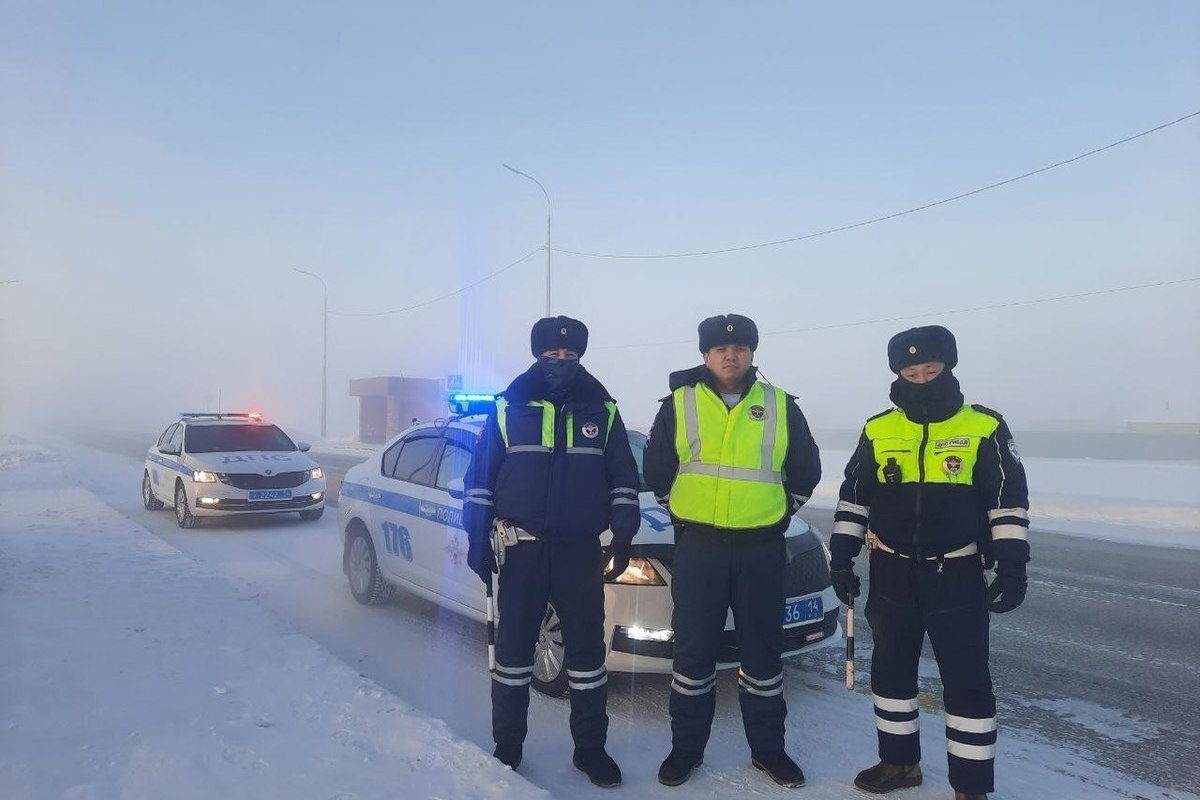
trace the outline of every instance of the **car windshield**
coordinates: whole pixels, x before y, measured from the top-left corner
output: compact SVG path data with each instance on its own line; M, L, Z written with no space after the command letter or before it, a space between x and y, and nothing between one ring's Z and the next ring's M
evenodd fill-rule
M185 435L184 452L193 453L256 451L294 451L298 448L287 435L274 425L254 424L238 424L236 425L203 425L189 426Z

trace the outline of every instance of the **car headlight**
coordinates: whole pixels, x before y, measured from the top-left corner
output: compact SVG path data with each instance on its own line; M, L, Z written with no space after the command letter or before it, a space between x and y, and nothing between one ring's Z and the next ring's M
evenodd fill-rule
M310 479L323 479L325 476L322 468L316 467L310 471Z
M195 482L208 483L215 483L218 479L216 473L205 471L194 471L193 475L193 479Z
M665 582L649 559L635 557L630 559L628 567L622 574L608 582L631 585L666 586ZM611 569L613 565L611 558L605 569Z

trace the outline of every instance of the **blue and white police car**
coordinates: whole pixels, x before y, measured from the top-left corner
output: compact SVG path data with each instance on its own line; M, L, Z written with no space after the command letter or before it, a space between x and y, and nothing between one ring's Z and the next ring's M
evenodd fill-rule
M467 565L468 541L462 523L463 478L487 417L478 415L413 426L389 441L377 455L347 471L339 496L340 523L344 533L343 568L356 601L368 605L386 602L398 587L481 622L486 618L484 585ZM634 541L629 569L605 587L607 667L610 671L670 673L673 651L671 578L674 544L670 517L644 485L640 498L643 526ZM788 655L841 639L837 600L829 581L829 554L823 542L805 521L795 516L787 533L786 602L781 611L785 629L785 651ZM562 695L567 688L561 625L551 604L543 619L532 678L534 687L549 695ZM731 613L727 619L721 663L726 667L736 666L739 660ZM646 436L630 429L629 437L640 471Z
M295 512L308 521L322 517L327 485L323 470L306 454L310 447L305 443L295 443L278 426L263 421L261 413L184 413L166 429L147 453L142 483L143 506L149 511L172 505L180 528L193 528L201 516Z

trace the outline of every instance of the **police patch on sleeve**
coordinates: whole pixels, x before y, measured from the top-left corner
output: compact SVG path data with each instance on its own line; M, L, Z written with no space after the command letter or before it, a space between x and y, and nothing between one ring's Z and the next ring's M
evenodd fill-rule
M1017 446L1014 439L1009 439L1007 443L1008 449L1010 453L1016 462L1020 463L1021 461Z

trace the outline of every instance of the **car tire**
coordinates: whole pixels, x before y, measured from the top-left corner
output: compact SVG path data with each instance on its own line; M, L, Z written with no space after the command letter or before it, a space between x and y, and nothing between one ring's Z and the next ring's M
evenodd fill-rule
M175 492L175 515L178 526L184 529L190 529L196 526L197 520L188 504L186 492L182 482L177 482Z
M540 626L538 639L535 648L532 682L533 688L543 694L554 697L565 696L568 692L568 677L564 662L565 654L561 622L553 605L549 604Z
M144 472L142 486L142 497L145 510L156 511L163 509L164 505L153 493L152 486L148 470Z
M393 586L389 584L380 571L374 547L369 534L363 526L354 526L348 534L346 546L347 550L346 571L351 591L356 601L363 605L369 606L381 604L389 600L393 592Z
M298 512L301 519L307 521L314 521L320 519L323 515L324 507L317 509L303 510Z

